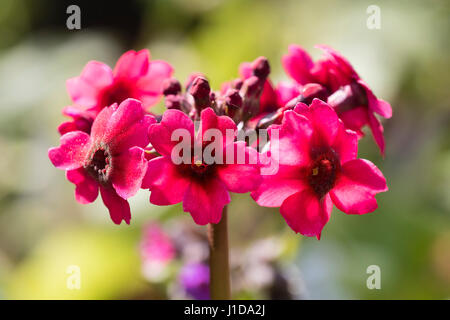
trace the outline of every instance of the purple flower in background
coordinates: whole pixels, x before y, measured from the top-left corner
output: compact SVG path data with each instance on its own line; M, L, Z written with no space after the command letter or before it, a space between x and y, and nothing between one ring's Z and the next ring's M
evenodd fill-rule
M209 268L206 264L200 263L190 263L183 266L180 272L179 279L181 285L184 289L187 294L193 298L197 300L206 300L210 299L209 288L210 279L209 274Z

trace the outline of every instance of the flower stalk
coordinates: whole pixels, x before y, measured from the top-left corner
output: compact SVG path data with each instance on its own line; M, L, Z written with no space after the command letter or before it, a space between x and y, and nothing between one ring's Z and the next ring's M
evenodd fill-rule
M210 298L214 300L229 300L231 295L230 286L229 252L228 247L228 231L227 210L227 206L224 206L222 218L218 224L208 224L208 237L210 252Z

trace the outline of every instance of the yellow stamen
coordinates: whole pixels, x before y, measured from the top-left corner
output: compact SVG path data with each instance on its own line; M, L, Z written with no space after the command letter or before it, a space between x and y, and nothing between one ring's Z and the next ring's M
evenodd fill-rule
M313 168L312 173L314 176L318 175L319 171L319 169L320 168L317 167Z

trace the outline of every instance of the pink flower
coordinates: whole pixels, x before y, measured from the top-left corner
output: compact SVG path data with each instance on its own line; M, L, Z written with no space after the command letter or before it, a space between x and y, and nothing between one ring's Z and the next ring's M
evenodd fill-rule
M221 219L223 207L230 202L229 192L245 193L254 190L260 182L259 166L257 162L257 152L245 146L245 142L234 142L234 136L237 130L234 122L228 116L217 116L211 108L206 108L201 113L201 127L197 136L194 135L194 124L188 116L179 110L166 110L160 123L151 125L149 129L149 138L152 145L162 156L149 161L146 175L143 181L142 188L149 188L151 192L150 202L157 205L170 205L183 202L183 210L190 213L197 224L218 223ZM202 153L211 143L206 136L211 133L210 129L221 132L222 138L219 142L223 157L233 150L235 159L207 163L204 158L198 156L194 150L200 149ZM172 141L172 135L176 129L180 129L187 133L189 146L193 149L187 161L176 165L172 160L172 154L179 141ZM245 164L237 164L236 157L240 154L245 154ZM231 131L232 135L227 135L227 131Z
M374 114L374 112L385 118L390 118L392 115L392 110L390 104L383 100L377 98L369 87L360 77L349 62L340 53L329 47L324 45L316 46L325 52L325 58L314 62L306 51L298 45L290 45L288 54L282 57L282 61L285 71L301 86L311 83L316 83L325 87L328 91L328 102L336 111L346 127L356 132L361 136L363 135L361 128L365 125L369 125L373 134L375 141L379 147L381 152L384 153L385 145L383 135L383 128L381 124Z
M165 280L169 275L169 264L175 259L176 251L173 240L170 237L163 229L161 226L155 223L152 223L145 226L143 236L140 245L140 249L142 261L142 270L143 274L149 281L158 282Z
M97 198L99 189L104 203L109 210L111 218L115 224L120 224L122 220L129 224L131 218L129 205L126 199L132 196L140 189L142 180L147 169L147 161L145 157L143 148L147 146L149 141L147 135L148 127L155 122L154 116L146 115L140 102L133 99L127 99L119 105L115 104L102 110L93 123L90 136L83 131L74 131L64 134L60 139L61 143L60 147L50 148L48 152L49 157L54 166L60 169L66 170L67 179L76 185L75 192L75 197L77 201L83 204L91 203Z
M144 229L144 234L140 245L141 253L143 260L155 260L163 262L167 262L173 260L175 256L175 248L173 242L167 233L157 224L148 224Z
M84 68L80 76L72 78L67 80L67 89L71 98L75 105L81 108L80 113L84 113L88 112L93 113L94 118L105 107L116 103L120 104L124 100L128 98L133 98L141 101L144 109L147 109L157 103L162 96L162 89L163 81L171 77L173 69L167 62L159 60L154 60L150 61L150 52L145 49L137 52L133 50L128 51L121 56L113 70L107 65L101 62L95 61L89 61ZM74 116L70 114L65 114L73 117L72 125L65 123L62 131L66 131L70 126L80 129L77 125L77 121L80 115L79 113ZM92 123L92 117L89 116L84 118Z
M275 142L271 141L270 151L266 155L279 162L277 174L263 176L263 181L257 190L252 192L252 196L259 205L269 207L280 207L280 212L290 227L295 231L307 236L315 236L319 238L323 228L329 220L333 204L342 211L349 214L363 214L374 211L377 207L376 193L387 191L385 178L377 167L368 160L357 159L357 135L352 131L346 129L330 106L318 99L314 99L310 107L300 102L293 111L286 111L281 125L274 125L269 128L269 135L273 137L273 131L278 130L279 135L278 148Z

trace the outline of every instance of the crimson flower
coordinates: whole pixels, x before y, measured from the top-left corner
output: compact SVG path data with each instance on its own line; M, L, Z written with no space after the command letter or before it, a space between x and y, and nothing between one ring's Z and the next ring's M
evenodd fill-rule
M170 78L173 72L173 68L167 62L160 60L154 60L150 61L150 52L146 49L138 51L130 50L122 55L117 62L113 71L108 65L101 62L93 61L88 62L82 71L80 76L72 78L67 80L67 90L74 104L68 112L63 112L74 119L63 123L60 127L59 132L67 132L72 128L83 131L90 132L85 130L85 121L92 123L97 114L105 107L115 103L119 103L128 98L133 98L142 102L142 105L145 110L157 103L162 96L162 85L164 80Z
M48 154L51 161L55 167L65 170L67 179L76 185L75 192L75 197L78 202L84 204L91 203L97 198L99 189L104 203L107 208L114 223L120 224L122 220L129 224L131 218L130 209L127 199L135 194L140 189L142 180L147 169L147 161L144 154L144 148L149 144L147 133L150 124L155 122L154 117L145 114L140 102L133 99L127 99L119 105L115 104L102 110L96 118L92 126L91 136L81 131L72 131L65 134L60 138L61 146L49 149Z
M390 118L392 115L392 110L390 104L383 100L377 98L369 87L360 77L346 58L330 47L324 45L316 46L325 52L325 58L319 60L314 62L307 52L298 45L290 45L288 54L282 57L282 63L285 70L299 85L303 86L309 83L316 83L322 85L328 92L328 98L327 102L333 107L347 128L357 132L359 136L363 135L361 128L365 125L369 125L376 143L379 147L382 154L384 154L385 144L383 134L383 128L381 124L374 114L374 112L385 118Z
M150 202L157 205L170 205L183 202L183 210L190 213L197 224L201 225L220 222L224 206L230 202L229 192L243 193L253 191L260 182L260 169L257 163L258 153L253 149L247 147L243 141L235 142L236 125L228 116L217 116L211 108L207 108L201 111L201 127L196 137L194 133L194 123L186 114L178 110L172 109L165 111L160 123L151 125L149 129L149 137L151 145L163 156L149 160L147 172L142 184L142 188L151 190ZM194 150L200 149L202 154L207 147L213 142L207 137L212 131L219 131L221 138L218 145L224 158L229 154L233 154L233 159L208 163L202 156L198 156ZM192 151L187 162L176 164L172 159L172 154L179 141L173 141L172 136L176 130L182 130L187 133ZM239 154L246 156L242 164L237 158ZM227 135L227 131L233 133Z
M377 208L376 193L387 191L385 178L377 167L368 160L357 159L357 136L353 131L346 129L335 112L330 106L318 99L314 99L310 107L302 103L298 104L293 111L286 111L281 125L272 125L269 129L269 134L272 138L274 129L279 133L278 144L271 140L270 149L265 155L274 161L278 161L278 170L275 174L262 176L263 180L258 189L250 194L259 205L269 207L280 207L280 212L290 227L295 231L307 236L315 236L319 238L323 228L328 221L332 210L333 204L342 211L349 214L365 214L373 211Z

